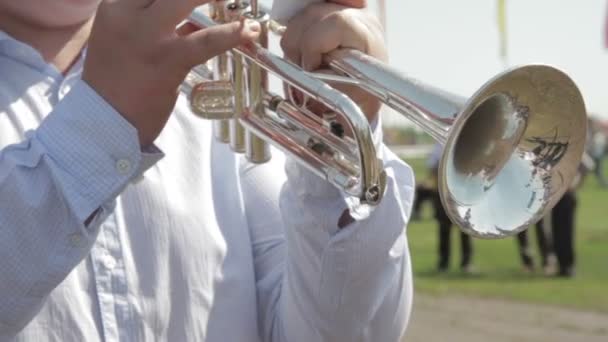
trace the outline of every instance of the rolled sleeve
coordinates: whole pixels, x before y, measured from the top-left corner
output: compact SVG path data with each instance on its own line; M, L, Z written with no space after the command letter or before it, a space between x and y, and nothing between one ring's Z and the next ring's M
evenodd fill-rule
M349 208L353 214L357 207L359 207L359 203L343 191L329 184L328 181L320 177L305 167L299 164L292 158L288 158L285 163L286 173L291 181L297 181L298 184L293 186L293 190L299 199L311 198L315 198L316 200L339 201L334 209L334 213L340 213ZM383 142L383 134L381 118L378 115L377 119L370 123L373 143L377 154L376 157L382 162L385 167L396 158L387 149ZM354 215L354 218L361 219L366 218L369 214L369 210L363 210L361 215ZM332 218L337 223L337 217Z
M79 81L70 92L56 107L52 115L48 117L36 131L34 142L38 142L56 167L52 169L57 179L64 179L63 190L70 207L80 220L85 220L104 203L116 197L129 182L135 179L162 157L162 152L153 147L142 153L138 139L137 130L101 97L83 81Z
M0 340L7 340L18 333L36 314L48 295L88 254L99 232L101 223L115 208L115 199L121 191L162 157L162 153L154 146L141 150L136 129L87 85L80 80L59 103L36 130L30 131L23 142L0 149L0 197L3 201L0 207L0 311Z
M364 218L358 218L342 229L338 229L338 219L347 207L346 196L327 182L292 161L286 166L287 180L280 195L280 209L285 228L287 256L283 276L280 280L280 294L263 289L261 293L270 293L280 301L275 310L277 319L271 324L266 324L269 335L276 341L396 341L401 339L408 321L412 300L411 266L406 234L406 229L413 201L414 179L412 169L387 148L382 142L381 121L372 123L374 142L387 176L387 186L382 202Z

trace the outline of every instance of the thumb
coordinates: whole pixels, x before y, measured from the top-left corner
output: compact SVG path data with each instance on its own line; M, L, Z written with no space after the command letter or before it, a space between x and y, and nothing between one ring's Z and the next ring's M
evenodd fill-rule
M236 22L218 25L208 28L196 31L186 35L179 41L180 46L176 50L181 60L190 67L203 63L211 58L220 54L243 43L256 39L258 37L261 30L259 23L251 20L244 20Z

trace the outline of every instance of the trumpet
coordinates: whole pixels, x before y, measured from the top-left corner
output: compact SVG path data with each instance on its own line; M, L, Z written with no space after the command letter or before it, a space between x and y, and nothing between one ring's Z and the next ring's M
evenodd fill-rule
M308 72L267 50L270 33L281 35L285 28L270 19L257 2L227 1L213 2L210 12L198 7L188 18L191 23L202 28L245 18L258 21L263 29L258 41L242 45L212 60L212 75L200 68L195 68L184 84L184 91L189 93L192 111L202 118L215 120L217 138L230 144L234 152L244 152L252 163L263 163L270 159L268 144L272 144L352 198L362 208L372 208L380 203L386 186L386 174L377 156L370 125L358 106L344 94L333 88L330 84L346 84L358 86L413 122L445 147L439 166L438 186L442 202L451 220L467 233L480 238L502 238L516 234L542 218L559 200L574 178L583 154L586 134L586 113L583 98L575 83L562 71L548 65L526 65L505 71L488 81L470 98L464 99L414 79L372 57L351 49L340 49L326 55L325 62L336 74L331 75ZM291 98L271 93L268 84L268 73L329 109L323 113L315 113Z

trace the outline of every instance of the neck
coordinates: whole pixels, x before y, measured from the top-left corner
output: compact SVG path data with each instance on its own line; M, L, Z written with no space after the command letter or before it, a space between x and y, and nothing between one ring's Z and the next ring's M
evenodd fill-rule
M34 26L27 22L21 21L13 16L5 16L0 13L0 30L3 30L14 38L31 46L37 50L48 63L52 64L64 74L70 68L80 54L89 37L92 24L92 18L82 23L71 26L56 28L42 27Z

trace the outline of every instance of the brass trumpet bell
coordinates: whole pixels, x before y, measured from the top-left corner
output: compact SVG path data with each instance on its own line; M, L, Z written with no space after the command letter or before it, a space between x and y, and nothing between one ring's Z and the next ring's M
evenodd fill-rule
M488 82L474 95L470 98L450 128L439 169L439 188L443 204L452 220L470 234L485 238L495 238L516 234L537 221L554 205L571 185L571 181L575 176L584 150L587 126L584 103L581 94L570 78L556 68L540 65L529 65L504 72Z
M258 8L256 0L249 13L242 2L226 6L226 1L215 1L215 18L247 18L260 21L263 34L258 42L241 46L216 59L215 83L188 87L201 93L193 93L193 110L207 118L231 120L231 124L242 125L247 131L247 153L251 162L264 162L269 158L265 142L273 143L300 163L356 199L355 203L372 208L382 200L386 183L386 174L377 159L369 124L360 109L352 100L329 85L336 82L359 86L416 124L445 146L439 169L439 189L442 201L450 218L467 233L482 238L498 238L514 235L534 223L552 208L571 185L583 154L586 137L586 113L583 99L577 87L567 75L555 68L543 65L528 65L503 72L489 81L467 101L409 77L385 64L358 51L343 48L326 55L326 62L338 75L312 74L266 50L269 32L281 33L282 29ZM337 121L329 122L268 90L267 72L273 74L291 86L324 105L342 118L352 136L343 136L332 129ZM190 17L190 21L203 28L215 25L215 21L198 8ZM227 9L229 15L216 15Z

